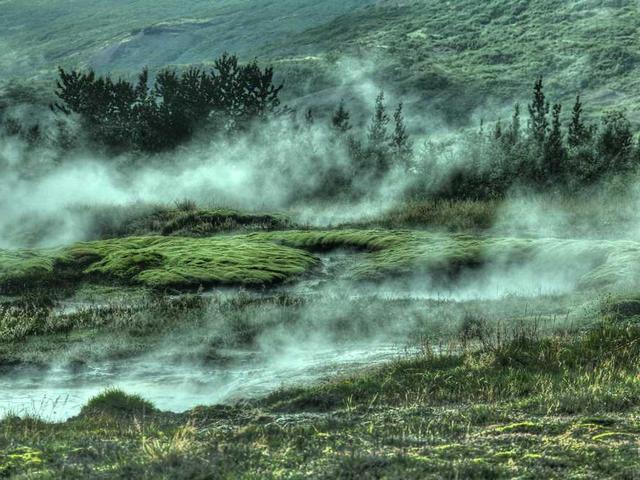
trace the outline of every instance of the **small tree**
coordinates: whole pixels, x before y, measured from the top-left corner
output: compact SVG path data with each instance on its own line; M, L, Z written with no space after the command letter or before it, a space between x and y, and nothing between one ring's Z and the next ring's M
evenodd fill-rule
M549 112L550 106L546 100L543 88L543 80L541 76L534 84L534 93L532 103L528 105L530 120L529 128L533 140L541 146L544 142L548 132L549 126L547 116Z
M368 130L368 136L369 146L372 148L379 148L387 142L388 136L387 128L390 121L388 114L386 112L386 108L384 104L384 92L381 91L376 98L375 102L374 113L371 123Z
M553 105L552 114L552 122L551 129L545 142L544 157L547 177L547 181L551 183L556 182L562 171L566 158L566 152L563 143L563 138L561 128L561 105L557 103Z
M334 113L331 120L331 124L334 129L339 133L344 134L348 132L352 129L352 125L350 123L350 114L348 110L346 110L345 105L344 99L342 99L339 104L338 108Z
M305 123L307 127L311 127L315 122L315 120L312 108L308 108L305 114Z
M571 120L569 124L567 141L570 147L575 148L579 147L589 142L592 136L592 129L584 123L583 116L583 105L581 101L580 94L578 94L573 107Z
M394 130L390 142L391 147L401 160L406 161L411 154L412 150L412 145L406 130L403 114L403 105L401 102L393 114L394 124Z
M509 138L512 144L518 143L520 136L521 129L520 110L520 104L516 103L514 107L514 111L511 124L509 131Z
M611 173L622 173L633 167L633 136L630 123L623 112L619 110L614 110L606 113L602 120L602 127L598 136L597 143L597 150L599 154L606 163L605 168Z

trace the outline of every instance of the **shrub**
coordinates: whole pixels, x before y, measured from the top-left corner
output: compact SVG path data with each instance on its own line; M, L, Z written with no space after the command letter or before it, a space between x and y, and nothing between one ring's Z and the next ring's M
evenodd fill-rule
M138 395L131 395L127 394L120 389L110 388L90 399L86 405L82 408L80 415L83 416L100 415L119 416L134 416L157 412L157 410L152 403L148 402Z

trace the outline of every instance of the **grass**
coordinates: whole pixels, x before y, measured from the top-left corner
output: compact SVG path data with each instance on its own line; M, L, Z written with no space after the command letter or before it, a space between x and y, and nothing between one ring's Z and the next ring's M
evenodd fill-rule
M528 95L534 77L545 75L550 96L563 102L567 111L577 92L581 92L590 115L612 107L627 107L633 120L638 120L640 51L636 4L633 0L612 3L553 0L525 3L519 0L455 0L452 4L435 0L419 0L405 4L351 0L347 2L327 1L320 7L308 0L291 0L275 3L240 0L213 3L200 0L193 3L188 15L171 1L120 3L115 13L96 0L91 0L69 13L62 1L4 1L0 31L10 32L0 38L0 45L7 54L0 56L0 70L7 78L35 76L50 82L56 66L75 67L96 66L99 70L130 74L143 68L210 62L225 50L237 53L246 60L257 56L276 65L276 71L288 85L284 92L287 102L299 100L321 91L332 109L341 97L356 97L364 77L404 98L408 112L430 111L427 133L433 133L432 122L439 126L469 124L480 109L490 121L510 116L502 107ZM336 62L341 56L357 62Z
M225 0L213 4L205 0L194 0L187 12L174 2L165 0L159 2L141 1L134 3L119 1L114 12L98 0L88 0L70 13L63 2L38 0L29 4L13 0L3 1L4 16L0 22L0 31L8 33L0 35L0 44L7 53L0 57L0 71L30 75L45 75L52 72L57 65L70 66L92 65L101 70L138 71L142 66L161 67L170 63L179 64L206 63L226 51L236 52L246 58L251 58L262 43L314 26L362 4L362 0L350 0L343 2L328 0L321 8L315 3L296 0L288 0L274 4L267 2L256 3L248 0ZM22 63L11 62L14 54L32 61Z
M287 38L288 49L284 44L268 46L265 50L274 56L282 56L285 52L294 57L304 54L313 59L306 68L310 73L336 68L330 61L340 54L368 60L360 65L364 75L402 95L414 94L421 110L427 104L443 118L446 125L470 121L469 113L480 108L492 121L498 114L506 119L509 114L499 113L505 102L511 103L524 96L531 86L531 78L545 75L549 94L568 106L580 91L590 113L613 107L625 107L638 119L640 50L636 3L632 1L605 3L568 2L560 0L546 0L530 3L513 0L489 0L480 3L472 0L458 0L448 3L435 0L420 0L403 4L389 1L345 14L325 24Z
M210 236L215 234L242 231L281 230L293 227L293 223L284 213L246 212L233 209L216 207L200 208L195 203L184 200L173 206L140 204L123 207L77 207L73 213L88 217L90 239L102 239L127 236L159 235L188 236Z
M340 248L354 248L371 252L369 256L352 270L352 278L362 280L379 280L391 277L425 274L455 276L463 271L481 267L495 266L508 267L528 262L538 262L537 266L550 268L561 265L565 268L577 269L580 285L585 288L598 287L633 282L633 274L640 265L640 245L631 241L598 241L545 238L496 238L481 236L436 234L422 231L366 230L347 229L332 231L295 231L254 234L292 247L318 251Z
M137 395L130 395L118 389L110 388L97 395L90 399L82 409L79 415L85 417L106 415L116 417L128 416L133 417L137 416L140 417L146 414L152 414L158 410L149 402Z
M0 422L0 461L5 476L36 478L318 478L532 478L542 477L635 478L640 474L636 460L639 437L640 379L640 328L632 316L621 321L604 318L593 328L581 331L567 331L542 337L515 329L483 347L450 354L418 356L307 388L280 391L262 400L230 407L199 407L182 414L156 413L143 416L140 411L141 399L110 391L100 397L101 408L111 409L114 404L134 405L132 415L83 415L62 423L47 423L31 418L8 417Z
M77 281L85 278L163 288L175 286L184 288L215 284L252 285L267 285L288 280L307 271L317 264L316 258L306 252L259 239L248 240L242 236L235 236L215 238L199 238L150 236L146 237L130 237L100 241L80 243L54 251L0 251L0 282L7 288L18 288L54 282Z
M265 286L292 280L316 267L320 261L311 253L339 249L354 249L367 252L366 256L352 267L349 276L355 280L380 280L390 277L408 277L427 274L445 280L454 279L462 272L482 268L509 268L528 263L558 273L560 267L574 272L580 286L587 288L614 286L632 287L640 265L640 244L632 241L601 241L546 238L510 238L430 233L422 231L367 229L344 229L340 230L292 230L203 238L149 236L143 237L128 237L81 243L56 250L0 251L0 283L6 289L25 288L46 284L84 281L113 282L121 284L137 284L155 288L191 288L214 285Z

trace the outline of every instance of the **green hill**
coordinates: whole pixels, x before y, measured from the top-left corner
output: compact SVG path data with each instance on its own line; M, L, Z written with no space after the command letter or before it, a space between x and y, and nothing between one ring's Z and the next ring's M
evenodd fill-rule
M402 2L388 0L339 17L321 26L308 30L266 50L272 56L298 55L317 56L333 52L365 58L373 65L370 74L381 83L393 84L399 94L414 95L413 103L434 104L450 119L464 117L471 109L481 106L497 109L528 94L535 77L545 75L548 92L567 103L581 90L588 106L596 110L609 107L626 107L631 117L640 121L640 3L634 0L540 0L536 1L516 0L457 0L453 1L425 0Z
M48 76L58 64L69 66L93 66L102 71L131 71L146 65L153 67L205 62L225 50L277 63L277 69L288 81L288 101L321 91L323 95L310 97L316 102L333 103L365 78L406 99L416 113L432 108L451 123L464 123L475 109L481 107L490 120L516 99L526 97L534 78L543 73L551 96L569 103L576 92L582 91L588 108L626 107L631 118L640 121L640 8L637 0L482 0L416 0L411 2L362 0L289 0L277 2L248 0L192 1L186 9L184 3L171 0L129 2L89 0L70 3L62 0L0 0L0 73L5 77L28 75ZM356 59L362 63L344 63L340 58Z

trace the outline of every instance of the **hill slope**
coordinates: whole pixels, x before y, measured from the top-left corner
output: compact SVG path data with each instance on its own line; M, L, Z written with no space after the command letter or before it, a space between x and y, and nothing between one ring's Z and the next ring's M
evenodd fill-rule
M208 61L226 49L246 58L258 55L263 59L276 62L281 75L287 78L288 100L323 92L310 98L333 104L365 79L403 97L416 113L434 110L450 124L464 124L476 108L483 107L483 115L507 115L503 108L528 94L533 78L543 73L551 96L567 103L581 90L590 110L626 106L631 119L640 120L640 17L638 0L490 0L479 2L475 0L418 0L411 2L363 0L288 0L277 2L258 0L190 1L188 7L174 0L126 2L122 0L74 2L71 10L68 2L36 0L26 3L19 0L0 1L3 12L0 22L0 70L5 76L50 74L56 65L93 66L103 71L130 71L146 65L153 67ZM337 59L350 58L346 65Z
M631 117L640 120L640 3L634 0L539 0L534 2L525 0L457 0L453 1L425 0L402 2L388 0L339 17L322 26L310 29L264 51L271 56L300 55L319 55L332 51L369 59L372 66L369 73L381 83L392 83L399 93L416 95L413 101L424 104L435 103L452 121L479 106L499 107L527 94L536 76L544 74L549 92L565 102L570 102L577 91L583 91L588 107L598 110L612 106L628 108Z

